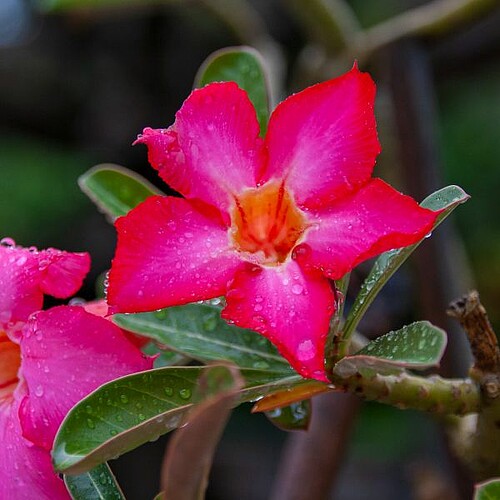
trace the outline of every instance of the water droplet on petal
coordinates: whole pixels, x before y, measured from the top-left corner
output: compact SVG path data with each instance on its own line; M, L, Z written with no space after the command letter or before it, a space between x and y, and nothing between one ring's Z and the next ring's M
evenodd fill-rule
M0 239L0 245L6 247L15 247L16 243L15 242L12 238L8 237L7 237Z
M38 385L35 389L34 394L35 392L35 396L40 397L42 397L44 392L43 387L40 385Z
M311 340L305 340L300 343L298 347L297 356L300 361L306 361L311 359L315 356L316 352L316 349Z
M302 294L303 290L304 290L302 285L298 284L294 284L291 288L293 294L298 295Z

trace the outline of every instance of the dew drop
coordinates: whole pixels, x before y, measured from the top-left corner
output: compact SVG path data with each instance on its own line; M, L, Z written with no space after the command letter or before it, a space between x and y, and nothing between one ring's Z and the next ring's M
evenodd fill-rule
M316 352L316 350L311 340L305 340L299 344L297 354L298 359L302 361L306 361L311 359L315 356Z
M5 237L0 240L0 245L6 247L15 247L16 243L15 242L12 238L8 237Z
M120 400L123 404L127 404L129 401L128 397L124 394L120 395Z
M299 284L293 284L291 288L293 294L298 295L302 294L303 290L303 286Z
M40 385L38 385L35 389L35 396L40 397L42 397L44 393L43 387Z
M168 313L166 309L159 309L161 310L157 310L154 314L156 318L162 320L167 318Z
M87 420L87 425L89 429L95 429L95 424L93 420L89 418Z
M256 369L260 369L264 370L269 368L269 364L265 361L255 361L252 366Z
M165 387L164 390L165 394L170 397L171 396L173 396L174 392L173 388L169 387Z
M184 388L179 390L179 395L182 399L186 400L190 398L191 396L191 390L186 388Z

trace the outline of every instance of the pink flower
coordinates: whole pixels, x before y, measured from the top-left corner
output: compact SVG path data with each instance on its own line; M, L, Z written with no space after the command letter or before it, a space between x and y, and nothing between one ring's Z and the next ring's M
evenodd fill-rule
M215 83L192 92L177 114L174 125L166 129L145 129L136 142L147 144L149 151L149 161L167 183L185 198L153 196L117 221L118 244L110 275L108 299L115 312L140 312L225 295L228 303L222 314L228 321L257 331L272 341L300 375L326 381L323 363L324 347L335 302L330 279L339 279L359 263L386 250L415 243L430 231L437 213L420 208L414 200L401 194L379 179L370 178L380 149L373 110L375 86L369 75L361 73L355 65L351 71L340 77L311 87L286 99L273 111L265 140L261 139L254 109L246 93L233 83Z
M119 329L110 322L87 312L82 307L60 306L41 312L44 293L64 299L77 291L89 269L90 261L88 254L68 253L53 249L42 251L17 247L4 239L0 249L0 443L0 498L12 500L31 498L56 500L70 498L62 481L53 471L50 456L50 451L58 426L71 407L90 392L111 379L134 372L151 368L152 363L127 341Z

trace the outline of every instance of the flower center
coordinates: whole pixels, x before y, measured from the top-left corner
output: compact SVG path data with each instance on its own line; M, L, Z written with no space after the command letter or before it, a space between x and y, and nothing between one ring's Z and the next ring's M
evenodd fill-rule
M18 345L11 341L3 331L0 331L0 404L6 399L11 397L18 383L18 372L21 362L20 349Z
M304 232L307 226L305 216L296 205L292 197L285 188L283 183L270 182L261 187L247 190L242 194L235 198L235 205L231 213L232 227L231 232L233 240L238 250L252 254L260 253L259 257L260 263L275 265L284 261L290 253L297 241Z

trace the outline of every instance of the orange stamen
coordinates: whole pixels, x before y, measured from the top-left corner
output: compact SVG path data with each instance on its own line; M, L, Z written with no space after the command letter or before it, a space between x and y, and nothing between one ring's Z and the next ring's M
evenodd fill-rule
M237 249L251 254L262 253L265 259L263 263L273 265L279 264L285 260L306 228L306 222L305 215L299 210L290 194L286 189L284 183L270 182L261 187L247 190L235 199L235 206L232 212L232 237Z

